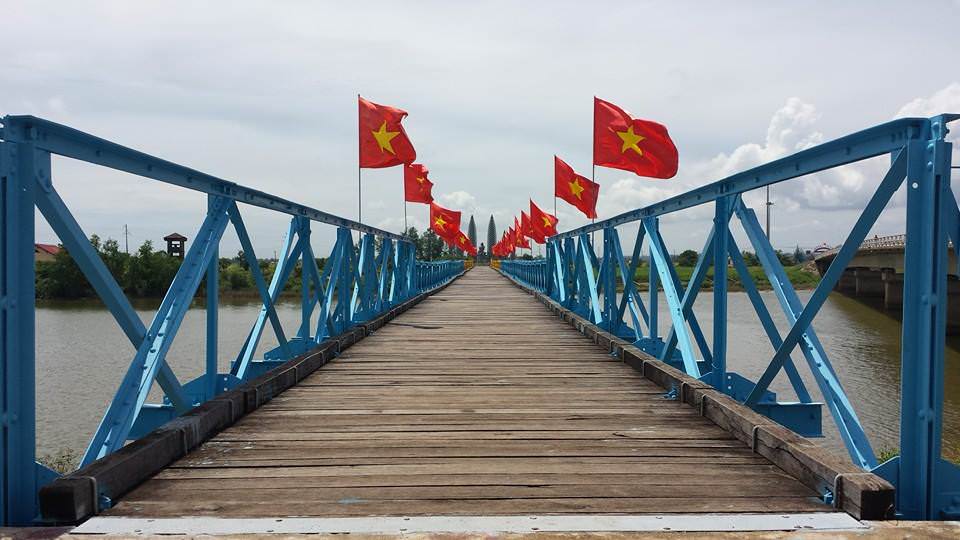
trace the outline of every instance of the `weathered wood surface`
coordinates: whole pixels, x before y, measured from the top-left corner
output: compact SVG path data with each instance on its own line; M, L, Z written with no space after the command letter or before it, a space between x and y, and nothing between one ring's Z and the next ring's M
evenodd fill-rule
M550 513L796 512L829 511L816 494L687 405L664 399L662 389L552 316L542 305L487 267L477 267L443 291L426 300L346 351L343 355L241 420L122 498L106 515L147 517L206 516L233 517L411 515L480 515Z

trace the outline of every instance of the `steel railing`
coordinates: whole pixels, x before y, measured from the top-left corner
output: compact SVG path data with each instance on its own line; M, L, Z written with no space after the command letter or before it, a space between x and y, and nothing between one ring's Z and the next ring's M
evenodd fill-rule
M889 480L897 489L897 514L910 519L960 518L960 469L941 457L948 244L960 238L960 212L950 186L951 144L945 140L947 123L960 118L956 113L932 117L900 119L825 143L650 205L549 238L546 260L501 262L505 274L538 290L606 330L636 343L640 348L802 434L815 436L821 433L820 409L801 377L792 353L799 351L854 463ZM853 406L811 324L850 260L862 246L882 247L903 240L906 263L904 286L899 455L880 464ZM881 155L891 156L890 167L807 302L801 302L755 214L742 200L742 193ZM728 356L727 280L731 263L774 350L760 378L754 381L736 372ZM714 221L688 283L683 286L660 231L660 216L707 204L714 205ZM730 226L736 216L760 262L790 329L781 335L748 270ZM903 180L907 179L906 235L866 241L866 236ZM713 272L713 339L709 342L692 308L710 268ZM784 401L768 389L773 377L785 371L797 400ZM624 257L618 227L635 227L636 237L631 257ZM633 279L640 264L650 265L646 303ZM669 308L668 332L661 334L658 305L662 296ZM597 250L590 240L594 231L602 232L602 249Z
M36 401L34 283L34 208L39 209L128 338L136 351L83 457L84 465L112 452L168 420L358 324L376 317L399 303L446 283L464 270L463 261L417 262L413 243L401 236L209 175L52 122L29 116L4 116L0 133L0 178L2 182L2 233L0 237L0 356L3 432L0 460L0 525L29 524L37 515L37 491L57 474L36 462L35 419ZM209 202L205 217L152 321L145 326L54 186L50 156L60 155L206 194ZM263 305L228 373L218 372L218 250L225 229L233 225ZM198 359L205 363L205 374L182 383L166 362L166 356L202 280L206 280L206 349ZM269 285L262 273L240 210L249 205L291 216L286 238ZM275 302L298 264L301 269L301 323L289 338L276 313ZM310 240L313 223L336 227L336 241L322 269L318 267ZM265 327L270 326L280 345L262 358L254 357ZM147 403L148 394L155 381L164 392L163 403Z

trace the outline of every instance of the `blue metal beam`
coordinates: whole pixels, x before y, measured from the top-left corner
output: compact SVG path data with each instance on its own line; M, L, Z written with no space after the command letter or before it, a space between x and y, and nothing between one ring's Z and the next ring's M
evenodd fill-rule
M852 461L865 469L876 465L876 458L868 439L856 414L839 381L838 377L820 343L815 330L810 326L800 337L800 348L808 365L834 419ZM754 248L788 323L795 324L804 308L776 254L766 237L754 211L741 203L736 210L739 219ZM784 366L791 360L788 354ZM782 340L776 349L782 347Z
M881 182L864 211L858 219L815 291L793 324L782 345L777 350L773 358L745 403L751 405L757 402L783 364L786 358L807 330L813 318L823 304L850 260L855 254L866 235L893 194L901 184L906 170L906 155L901 152ZM842 390L835 388L834 394L842 394ZM832 370L820 370L829 371L832 376Z
M152 384L196 291L200 281L214 253L227 224L227 209L232 203L230 199L221 198L216 201L214 210L207 216L167 292L156 315L123 380L84 456L81 463L85 465L123 446L140 410L145 402Z
M230 220L233 224L242 248L244 256L254 280L254 284L259 293L283 355L287 358L291 358L290 351L282 325L276 312L272 295L268 289L251 241L236 203L231 200L227 210ZM276 268L274 273L278 273Z
M678 338L681 355L686 373L694 377L698 378L702 375L692 349L689 335L680 302L680 298L675 281L669 271L669 256L662 242L654 219L650 218L643 221L647 236L650 241L651 265L655 265L657 271L664 290L664 296L666 297L673 326ZM651 315L655 308L651 306Z
M741 283L751 302L765 332L775 351L782 343L782 339L751 275L732 233L728 229L729 255L740 278ZM792 359L788 357L785 363L784 368L800 402L805 403L811 403L812 399Z
M907 148L909 163L907 167L907 217L903 314L901 370L901 420L899 465L896 477L898 512L906 519L944 519L949 505L954 519L959 515L960 488L954 483L960 476L957 467L941 459L943 405L945 324L947 305L947 233L942 215L957 203L946 199L949 195L951 145L944 140L947 131L942 119L934 119L928 141L913 141Z
M88 239L84 232L53 186L51 176L46 174L38 184L36 205L74 261L105 305L135 349L142 345L146 336L146 328L119 286ZM192 406L176 376L164 360L157 374L157 381L177 411L183 413Z
M300 238L296 236L297 228L296 218L292 218L280 252L277 266L274 271L268 291L271 305L276 302L293 269L296 260L300 255L303 248L303 243ZM248 370L269 316L269 310L267 304L262 304L260 312L244 343L231 367L231 374L242 380L247 378ZM298 239L294 243L294 238Z
M3 118L4 125L3 136L7 140L18 142L32 142L37 148L56 154L119 170L196 191L295 216L301 216L319 222L407 242L405 237L316 209L161 159L66 126L31 116L7 116Z
M0 518L3 524L28 525L36 514L38 481L35 460L35 429L36 423L34 298L35 294L34 255L34 207L35 179L49 169L49 154L42 158L33 145L0 143L0 223L2 227L0 238L0 384L0 481Z

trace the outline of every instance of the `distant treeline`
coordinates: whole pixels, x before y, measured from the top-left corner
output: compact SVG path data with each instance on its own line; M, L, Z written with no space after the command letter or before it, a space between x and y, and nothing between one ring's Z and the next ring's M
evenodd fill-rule
M181 259L168 255L164 250L155 250L151 241L147 240L134 252L129 254L119 249L119 243L113 239L102 240L94 234L90 239L91 244L99 254L105 265L126 295L136 298L154 298L163 296L180 267ZM46 299L71 299L96 297L96 293L74 260L65 249L61 249L52 261L39 261L36 265L36 297ZM227 292L257 294L252 273L242 250L233 258L219 258L219 290ZM406 234L417 245L417 255L420 260L431 260L463 257L461 252L446 247L443 241L430 230L421 235L412 226ZM301 280L301 266L298 262L284 288L284 292L299 293ZM271 280L277 264L274 259L258 259L258 265L267 283ZM202 280L197 296L205 294L206 281ZM317 258L317 266L322 271L327 258Z

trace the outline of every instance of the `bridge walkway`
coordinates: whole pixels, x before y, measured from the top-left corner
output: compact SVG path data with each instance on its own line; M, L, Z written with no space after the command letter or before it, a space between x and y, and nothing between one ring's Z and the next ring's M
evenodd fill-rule
M153 518L212 516L220 518L305 517L566 514L754 513L798 513L831 511L812 491L688 406L664 400L664 390L599 348L491 268L478 267L344 352L340 357L224 431L126 495L102 515Z

